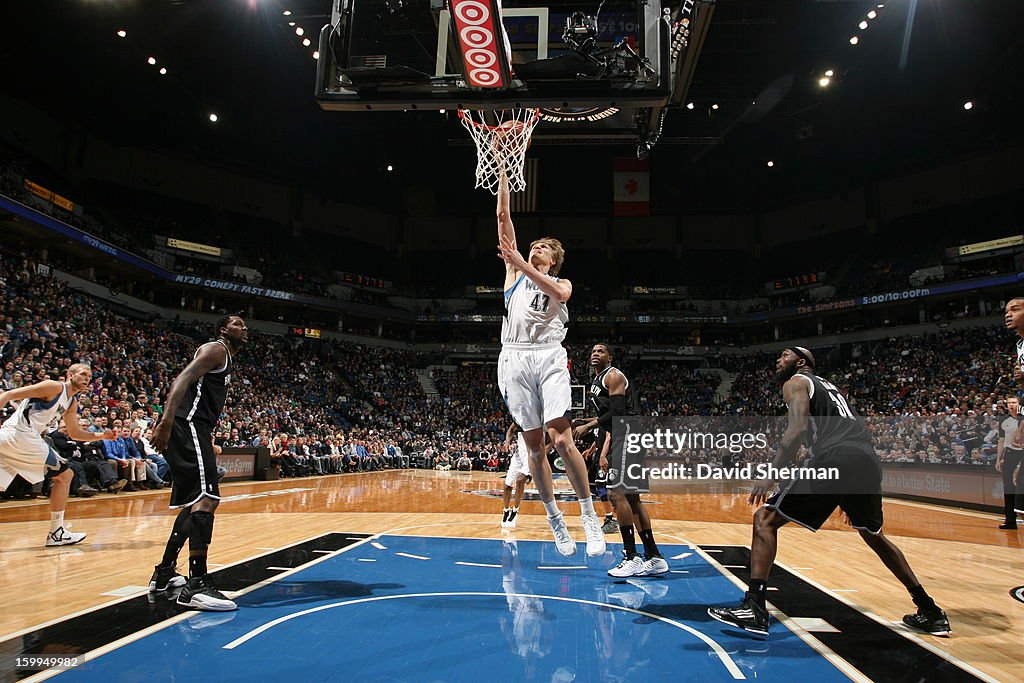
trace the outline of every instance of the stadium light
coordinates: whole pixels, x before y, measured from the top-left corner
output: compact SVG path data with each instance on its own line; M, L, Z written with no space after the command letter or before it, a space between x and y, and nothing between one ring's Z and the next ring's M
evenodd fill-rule
M295 31L296 35L301 36L304 34L304 29L300 26L295 28Z
M127 32L122 29L117 31L116 35L121 38L125 38L127 36Z
M868 23L866 20L862 20L858 25L861 30L866 30L868 27Z
M210 122L215 123L220 119L216 113L210 113L208 119L209 117Z
M393 170L393 166L389 164L390 165L387 165L386 169L388 172L392 172Z
M147 60L148 64L152 65L156 65L157 61L154 57L149 57Z
M851 45L857 45L859 41L859 40L858 36L852 36L849 41Z
M823 77L818 80L818 85L823 88L829 86L831 82L831 79L827 77Z
M691 102L687 104L686 107L688 110L692 110L696 107L695 106L693 102Z
M440 114L444 115L446 112L446 110L444 109L440 109L439 112Z
M773 168L775 166L775 162L771 160L770 159L767 163L767 165L769 168Z
M834 71L831 69L830 69L825 72L825 76L830 78L834 76Z
M284 16L289 16L293 13L289 10L284 10L283 13Z
M161 67L161 68L159 71L160 75L165 75L167 74L167 70L165 67Z
M302 42L303 46L307 46L306 47L310 46L311 42L309 38L304 38Z
M315 60L319 60L320 56L320 55L319 51L314 51L313 54L313 59Z
M872 20L876 18L877 16L877 12L873 10L872 10L867 14L867 18Z
M974 104L972 101L968 101L964 103L963 107L964 109L969 111L969 110L973 109Z
M712 110L717 110L719 109L719 105L716 103L711 105Z

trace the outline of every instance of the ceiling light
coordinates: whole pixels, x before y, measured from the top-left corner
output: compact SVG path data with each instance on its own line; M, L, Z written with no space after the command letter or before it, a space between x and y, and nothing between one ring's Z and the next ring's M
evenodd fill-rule
M866 30L868 27L868 23L866 20L862 20L858 25L861 30Z
M314 51L313 54L313 59L315 60L319 60L320 56L320 55L319 51Z
M691 102L686 105L686 109L693 110L695 106L693 102Z
M873 10L867 14L867 18L872 20L876 18L877 16L877 12Z
M121 38L126 38L127 34L125 30L122 29L117 31L117 36Z
M974 104L972 101L968 101L964 103L963 107L965 110L969 110L973 109Z
M284 10L283 13L284 16L289 16L293 13L289 10Z
M446 113L446 111L445 109L441 109L440 108L439 113L442 114L442 115Z
M306 47L310 46L311 42L309 38L304 38L302 42L303 46L307 46Z
M827 77L824 77L819 79L818 83L820 87L826 87L830 84L831 80L831 79Z
M301 36L304 34L304 29L300 26L295 28L295 31L296 35Z
M775 162L771 160L770 159L767 163L767 165L769 168L773 168L775 164Z
M164 67L162 67L159 71L160 75L166 75L167 73L167 69Z
M859 41L859 40L858 36L852 36L849 41L851 45L857 45Z
M714 110L718 110L719 109L719 105L716 103L714 104L713 104L711 108Z
M210 113L208 119L209 117L210 122L216 123L219 119L218 115L214 113Z
M830 78L834 76L834 71L831 69L830 69L825 72L825 76Z
M386 169L388 172L392 172L393 170L393 166L389 164L390 165L387 165Z
M290 27L294 27L296 25L295 22L288 22L288 24Z
M158 62L157 61L154 57L149 57L147 60L148 64L153 65L154 65Z

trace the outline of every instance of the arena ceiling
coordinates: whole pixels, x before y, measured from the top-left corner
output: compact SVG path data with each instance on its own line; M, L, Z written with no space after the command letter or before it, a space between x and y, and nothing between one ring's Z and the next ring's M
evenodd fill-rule
M857 0L719 0L689 98L695 108L671 110L661 142L652 156L652 196L675 197L686 210L762 207L883 177L953 155L990 149L1018 136L1024 78L1024 4L1018 0L897 0L882 3ZM455 121L435 112L355 113L321 112L312 98L316 32L327 20L330 0L67 0L57 16L51 3L23 0L5 3L7 35L0 48L5 93L29 101L67 123L118 144L170 149L190 157L242 165L296 183L323 189L340 198L393 206L394 195L415 188L435 193L440 214L454 204L463 213L488 203L479 191L468 203L472 149L448 144L463 133ZM606 181L612 164L600 159L632 155L632 146L538 147L547 186L572 194ZM857 26L873 9L878 14L864 31ZM721 144L693 144L696 138L721 138ZM834 73L827 88L818 83L828 69ZM289 20L305 27L305 36L297 36Z

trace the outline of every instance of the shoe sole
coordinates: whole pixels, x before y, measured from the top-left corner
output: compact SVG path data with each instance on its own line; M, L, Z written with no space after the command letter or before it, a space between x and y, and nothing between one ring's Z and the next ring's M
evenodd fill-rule
M758 636L763 638L767 638L769 634L768 630L755 629L743 626L721 618L708 609L708 615L719 622Z
M669 568L666 568L660 571L641 572L633 576L657 576L662 575L669 572Z
M85 535L81 538L76 540L71 541L51 543L48 540L44 547L58 547L74 545L80 543L85 540Z
M237 609L237 605L233 602L225 603L220 602L214 603L213 602L204 604L201 601L197 603L194 596L189 602L184 603L179 600L175 602L179 606L202 611L215 612L222 612L233 611Z
M607 547L605 543L599 552L592 552L588 550L586 553L588 557L599 557L605 554L607 550Z
M942 637L949 636L952 632L951 627L945 630L931 631L909 624L905 622L901 622L902 625L912 630L913 632Z

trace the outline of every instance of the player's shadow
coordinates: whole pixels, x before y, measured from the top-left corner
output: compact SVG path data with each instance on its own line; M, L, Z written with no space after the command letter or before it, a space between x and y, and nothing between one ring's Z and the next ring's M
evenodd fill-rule
M258 591L258 597L251 602L245 599L248 595L241 598L246 607L256 608L290 606L372 596L378 591L405 588L405 584L387 583L366 584L343 580L323 580L319 581L278 581Z

